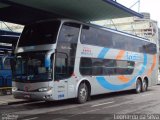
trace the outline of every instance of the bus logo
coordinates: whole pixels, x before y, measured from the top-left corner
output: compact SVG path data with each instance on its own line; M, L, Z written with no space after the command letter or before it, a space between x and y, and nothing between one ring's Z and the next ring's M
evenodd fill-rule
M91 48L85 47L84 47L82 52L80 53L83 55L88 55L86 56L90 55L88 56L93 56L93 54Z
M132 53L126 52L126 59L130 61L131 60L132 61L136 61L141 59L139 55L140 54L134 53Z

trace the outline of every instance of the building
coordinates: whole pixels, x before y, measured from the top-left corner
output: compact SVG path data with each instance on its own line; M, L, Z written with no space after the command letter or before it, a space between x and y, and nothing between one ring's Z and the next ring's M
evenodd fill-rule
M15 32L20 32L21 33L24 27L23 25L20 25L6 22L0 21L0 29L3 30Z
M150 41L158 44L158 41L156 40L159 40L158 33L159 35L158 29L158 25L157 21L151 20L150 18L150 14L148 13L141 13L145 16L144 17L143 19L136 17L119 18L118 19L106 20L104 26L108 27L109 28L115 29L129 33L138 36L149 39Z

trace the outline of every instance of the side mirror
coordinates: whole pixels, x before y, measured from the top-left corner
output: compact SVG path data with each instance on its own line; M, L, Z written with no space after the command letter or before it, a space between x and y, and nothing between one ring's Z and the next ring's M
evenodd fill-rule
M53 51L50 51L46 54L45 59L45 67L49 69L51 68L51 64L52 58L51 58L55 51L56 50L51 50Z

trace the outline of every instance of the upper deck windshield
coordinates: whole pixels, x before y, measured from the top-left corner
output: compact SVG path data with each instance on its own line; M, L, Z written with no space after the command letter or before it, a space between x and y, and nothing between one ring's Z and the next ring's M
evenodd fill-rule
M32 46L47 44L54 44L56 41L57 35L59 28L60 25L60 21L49 21L45 22L42 22L29 25L25 26L25 27L20 38L19 43L19 47Z

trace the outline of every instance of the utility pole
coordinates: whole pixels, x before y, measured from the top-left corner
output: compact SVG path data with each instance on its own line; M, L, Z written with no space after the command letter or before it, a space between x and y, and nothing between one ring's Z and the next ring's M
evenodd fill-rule
M129 7L130 8L131 8L138 4L138 12L140 12L140 0L137 0L134 4Z
M140 0L139 0L138 5L138 12L140 12Z

